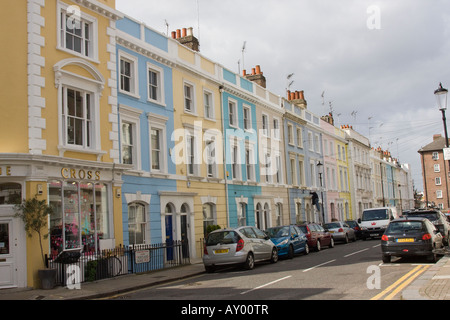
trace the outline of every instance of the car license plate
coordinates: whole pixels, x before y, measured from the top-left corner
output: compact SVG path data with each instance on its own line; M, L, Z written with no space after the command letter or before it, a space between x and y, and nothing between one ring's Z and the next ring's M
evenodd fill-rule
M217 254L221 254L228 253L229 249L218 249L213 251L215 252L213 253Z
M399 238L401 239L396 239L397 242L414 242L414 238Z
M377 233L374 233L370 234L370 236L379 236L379 234Z

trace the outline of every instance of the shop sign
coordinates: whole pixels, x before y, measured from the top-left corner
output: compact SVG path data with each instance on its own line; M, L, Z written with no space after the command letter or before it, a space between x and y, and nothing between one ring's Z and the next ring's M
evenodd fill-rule
M100 171L86 170L82 169L66 168L62 168L61 171L61 176L66 179L78 179L85 180L83 179L92 180L96 180L96 181L100 180Z
M139 251L135 251L135 263L139 264L140 263L148 263L150 260L150 254L149 250L137 250Z
M11 176L11 166L3 166L5 167L0 166L0 176Z

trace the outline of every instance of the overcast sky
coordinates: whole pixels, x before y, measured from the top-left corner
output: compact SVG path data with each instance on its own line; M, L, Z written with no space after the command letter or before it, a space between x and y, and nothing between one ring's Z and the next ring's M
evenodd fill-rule
M303 90L310 110L318 116L326 115L330 110L330 101L336 125L349 124L357 131L369 138L373 147L381 146L402 162L410 164L416 189L423 190L419 149L432 141L433 134L438 133L444 134L442 116L436 105L433 93L441 81L446 88L450 88L450 0L385 0L381 1L351 0L166 0L116 0L117 9L162 33L167 34L166 20L169 32L193 26L195 35L200 41L200 53L206 57L237 73L244 68L249 71L258 64L267 79L267 88L274 93L284 97L288 83L287 75L293 73L291 91ZM245 41L244 57L241 51Z

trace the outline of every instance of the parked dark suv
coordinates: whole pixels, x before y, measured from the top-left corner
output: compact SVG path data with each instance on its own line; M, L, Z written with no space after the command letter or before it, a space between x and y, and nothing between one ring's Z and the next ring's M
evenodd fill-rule
M419 209L417 210L411 210L402 212L403 216L412 217L422 217L426 218L431 221L435 227L439 230L443 238L444 245L449 245L450 227L448 220L444 214L437 209Z
M327 246L330 248L334 248L334 240L330 232L326 231L321 225L314 223L306 223L297 226L306 234L308 241L308 246L311 248L315 248L316 251L320 251L323 246Z

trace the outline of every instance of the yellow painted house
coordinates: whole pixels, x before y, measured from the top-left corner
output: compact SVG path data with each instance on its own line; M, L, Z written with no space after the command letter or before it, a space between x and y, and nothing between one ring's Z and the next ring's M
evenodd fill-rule
M228 227L223 159L222 113L221 104L220 76L221 68L215 63L201 55L198 51L198 43L192 32L192 28L174 31L170 43L178 65L173 70L174 128L175 148L172 152L172 159L176 162L177 192L172 195L175 210L180 210L188 213L188 221L193 221L187 226L183 227L184 221L180 223L182 233L189 233L190 247L192 256L200 257L203 249L203 241L209 225L218 225L222 228ZM181 233L181 240L186 236Z
M42 266L39 244L35 236L30 238L25 235L23 223L14 217L14 204L25 198L46 199L55 211L49 218L49 238L44 240L44 252L49 255L55 255L65 250L70 250L87 252L120 244L123 236L121 210L121 175L123 168L119 163L115 37L115 22L122 16L115 8L115 0L23 0L19 1L5 1L0 12L1 40L9 45L2 46L0 53L3 73L1 80L0 111L2 115L0 129L0 288L15 287L39 287L37 272Z

